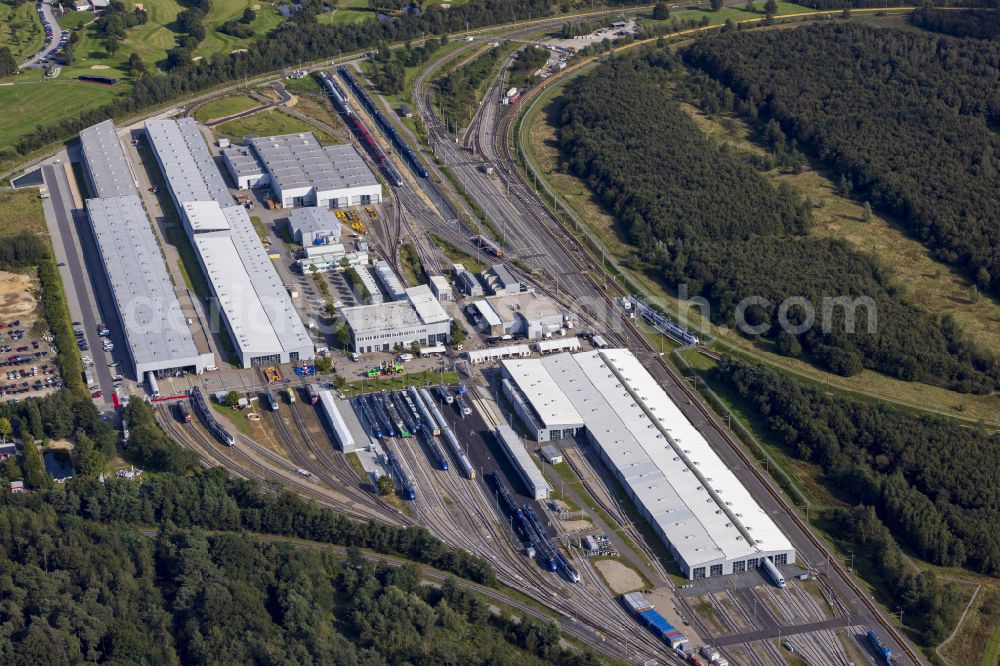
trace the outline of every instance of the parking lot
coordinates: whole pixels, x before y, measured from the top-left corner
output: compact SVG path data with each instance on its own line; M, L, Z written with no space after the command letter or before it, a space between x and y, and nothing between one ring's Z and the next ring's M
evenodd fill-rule
M16 401L29 397L38 397L50 392L63 384L55 362L55 354L51 344L51 337L44 322L38 322L38 285L34 279L26 275L0 272L0 367L4 373L0 383L0 399Z

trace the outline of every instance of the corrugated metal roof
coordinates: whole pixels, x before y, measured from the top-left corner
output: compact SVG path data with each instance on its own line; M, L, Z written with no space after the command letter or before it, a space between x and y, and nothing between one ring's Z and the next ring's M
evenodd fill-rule
M118 311L124 323L124 331L134 363L138 366L176 360L176 367L196 364L199 353L175 293L164 259L138 195L87 200L86 207Z
M216 201L223 207L231 206L235 203L196 123L191 117L177 120L149 120L144 124L151 144L158 157L176 204L179 206L188 201Z
M341 232L340 223L335 214L328 209L313 207L300 207L292 210L289 215L289 226L293 234L298 233L310 233L331 235L339 239Z
M311 132L252 138L246 141L254 150L280 190L289 190L310 187L323 191L377 185L377 180L354 146L350 144L335 145L323 147Z
M552 418L550 404L566 401L578 414L584 414L588 433L615 467L638 502L689 566L756 556L763 552L794 551L787 538L638 360L627 350L618 349L578 354L557 354L539 359L503 362L534 409ZM683 451L680 456L632 397L629 389L639 396ZM734 513L759 544L749 543L727 514L727 510ZM708 479L714 494L725 502L721 506L698 477ZM628 387L622 385L615 371L626 380ZM614 366L614 371L604 362L606 357Z
M108 198L137 194L137 185L125 153L118 138L114 124L111 120L107 120L80 131L81 149L95 188L94 195L98 198Z

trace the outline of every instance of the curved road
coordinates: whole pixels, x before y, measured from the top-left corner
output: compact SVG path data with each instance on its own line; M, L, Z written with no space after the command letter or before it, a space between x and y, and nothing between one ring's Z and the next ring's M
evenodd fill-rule
M45 57L56 54L60 47L59 42L61 35L61 29L57 21L53 11L52 6L47 0L40 0L36 5L36 11L41 10L40 18L43 28L49 27L50 31L47 36L42 48L29 58L19 65L21 69L41 66Z

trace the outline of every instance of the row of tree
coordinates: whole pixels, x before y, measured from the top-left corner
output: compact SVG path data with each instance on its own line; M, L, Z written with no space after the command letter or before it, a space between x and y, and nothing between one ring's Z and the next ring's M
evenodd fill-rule
M786 31L742 31L698 41L685 51L685 59L736 91L747 114L775 118L788 135L840 174L851 191L901 222L910 234L927 245L937 258L966 272L982 289L1000 292L1000 202L995 193L1000 185L1000 141L993 129L1000 120L1000 43L956 39L909 31L875 28L857 23L827 24Z
M1000 574L1000 535L987 527L1000 519L1000 459L995 454L1000 438L982 428L967 428L934 416L915 417L880 404L863 403L832 396L819 389L807 386L765 367L725 358L715 371L715 377L731 389L764 420L780 443L794 456L820 465L829 489L847 501L871 506L899 541L930 562L946 566L965 566L990 575Z
M163 75L150 69L139 74L130 92L103 106L57 122L48 123L21 137L14 146L21 156L52 142L68 139L86 127L111 117L119 117L224 83L310 61L373 48L383 42L400 42L447 34L488 25L540 18L550 14L552 8L548 0L515 0L500 3L493 0L474 0L446 8L434 3L418 14L347 24L321 24L316 21L317 11L306 6L269 35L249 45L246 51L217 55L197 61L193 61L191 49L173 48L162 66L171 70Z
M0 505L0 568L4 573L0 603L0 652L5 662L43 666L82 663L182 664L241 663L368 665L414 663L453 664L560 664L566 666L591 666L599 663L593 655L561 650L559 627L523 618L518 622L505 615L494 616L484 602L448 578L439 588L423 585L419 568L370 563L357 548L340 558L325 550L265 542L241 533L212 534L166 522L158 532L149 533L136 524L85 520L50 502L32 499Z
M1000 13L995 10L971 9L963 11L946 10L929 6L923 6L911 13L909 19L912 24L928 30L958 37L969 37L981 39L1000 39Z
M502 53L501 48L490 48L476 58L452 71L437 82L435 89L435 100L438 105L440 114L448 127L455 129L468 125L479 106L481 91L497 64Z
M791 186L772 187L748 157L724 143L720 146L706 138L674 98L677 89L694 101L712 99L716 105L735 102L734 94L705 76L689 76L678 57L663 48L616 57L570 85L564 94L559 137L567 168L586 180L640 252L628 262L675 287L682 296L706 298L711 321L775 343L779 352L793 356L802 355L825 369L849 377L868 367L892 376L982 393L992 391L1000 376L1000 363L993 354L979 351L966 342L952 320L938 320L909 302L877 261L838 240L805 236L811 224L811 202L803 201ZM795 148L785 149L782 131L777 127L784 162L795 163L803 158Z

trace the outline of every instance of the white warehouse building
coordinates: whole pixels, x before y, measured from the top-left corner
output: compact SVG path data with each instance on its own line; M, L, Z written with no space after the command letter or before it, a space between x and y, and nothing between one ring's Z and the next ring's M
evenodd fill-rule
M241 365L245 367L302 361L315 357L315 347L251 222L245 208L235 203L194 120L186 118L179 120L152 120L145 123L152 148L188 235L195 249L195 254L213 293L215 310L230 336Z
M795 549L779 528L630 350L616 349L575 354L559 354L536 359L502 361L506 392L515 389L531 412L524 424L532 431L560 426L572 433L582 428L605 464L612 470L644 517L668 547L689 580L755 570L766 557L778 566L795 562Z
M96 197L86 201L89 225L98 249L101 266L112 295L115 314L127 345L127 352L137 379L142 379L148 371L159 375L192 372L198 374L217 363L200 324L193 331L182 309L148 216L139 196L132 166L123 149L112 121L108 120L80 132L84 169L89 188Z
M240 188L268 186L282 207L311 206L332 208L381 202L382 186L352 144L322 146L311 132L302 133L246 139L246 147L234 147L223 151L223 156L230 173Z
M432 346L449 340L452 320L428 287L422 285L406 289L404 300L345 308L342 312L348 327L351 351L362 353L389 351L397 344L408 345L415 341L424 346Z

